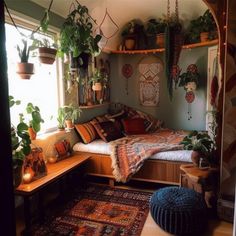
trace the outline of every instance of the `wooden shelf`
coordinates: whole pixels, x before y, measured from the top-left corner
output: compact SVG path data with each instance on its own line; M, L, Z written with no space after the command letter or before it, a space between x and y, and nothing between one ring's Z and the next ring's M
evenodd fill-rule
M101 104L90 105L86 106L82 105L83 106L78 106L82 109L86 109L97 108L105 106L110 104L110 102L105 102Z
M116 54L141 54L158 53L163 52L166 50L163 48L160 48L158 49L139 50L121 50L123 51L115 50L111 50L111 53ZM185 49L190 49L199 47L210 46L218 44L218 39L215 39L215 40L203 42L192 44L183 45L182 48Z

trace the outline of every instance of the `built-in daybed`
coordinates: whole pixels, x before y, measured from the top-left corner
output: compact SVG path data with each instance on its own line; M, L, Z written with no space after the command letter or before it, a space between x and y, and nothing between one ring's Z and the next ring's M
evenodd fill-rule
M151 156L149 159L145 160L142 166L139 171L130 178L132 180L136 180L149 182L171 184L178 185L180 178L180 164L186 164L191 162L191 151L183 150L177 150L175 151L170 151L160 152ZM100 139L92 142L88 144L84 144L80 142L74 145L74 151L85 154L89 155L91 157L87 164L87 168L86 172L88 176L104 177L109 179L109 183L112 185L114 184L115 178L113 174L112 161L111 157L110 144L103 141Z

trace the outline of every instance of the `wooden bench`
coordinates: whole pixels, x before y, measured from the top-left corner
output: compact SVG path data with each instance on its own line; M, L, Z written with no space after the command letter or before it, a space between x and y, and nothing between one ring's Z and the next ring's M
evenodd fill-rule
M31 234L30 233L31 224L30 203L30 197L35 194L38 193L40 194L42 190L52 183L59 180L66 175L70 173L78 167L86 162L90 157L89 155L74 154L73 156L67 158L56 163L51 164L47 164L47 168L48 172L46 176L43 177L28 184L22 184L16 189L15 190L15 194L23 197L24 201L24 208L25 228L25 235ZM40 200L43 197L39 197L39 207L42 207L42 204Z

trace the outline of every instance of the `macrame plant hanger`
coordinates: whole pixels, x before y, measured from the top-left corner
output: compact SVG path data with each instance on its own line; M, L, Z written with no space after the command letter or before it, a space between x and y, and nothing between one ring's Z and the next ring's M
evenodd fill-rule
M107 44L108 40L115 36L115 34L119 31L119 27L113 19L106 8L104 17L103 18L101 22L96 30L102 37L103 38L102 41L105 39L105 43L102 47L101 49L103 49ZM106 36L103 31L102 28L104 23L107 18L109 19L107 20L111 20L110 21L115 27L115 28L114 32L109 35Z
M173 96L173 87L177 88L179 77L181 71L178 65L178 61L180 56L181 51L183 42L183 38L181 33L182 27L179 21L179 17L178 0L175 0L175 21L174 25L171 21L170 6L170 0L168 0L167 3L167 25L165 35L165 56L166 68L167 84L170 100L172 100Z

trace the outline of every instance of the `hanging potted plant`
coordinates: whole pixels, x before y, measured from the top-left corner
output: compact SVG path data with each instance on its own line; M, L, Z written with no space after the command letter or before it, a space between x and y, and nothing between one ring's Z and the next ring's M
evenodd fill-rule
M98 33L94 38L93 33L93 23L95 22L89 14L88 11L88 7L78 4L77 8L70 13L67 17L61 29L60 36L60 53L71 55L71 63L76 67L80 66L84 69L87 69L89 58L90 55L97 56L100 50L98 44L102 37Z
M108 80L107 76L100 72L100 70L96 69L93 75L89 81L88 83L91 84L92 88L92 89L95 93L96 94L96 98L97 102L102 103L102 91L104 87L106 87L107 80Z
M54 42L50 42L48 31L49 18L49 14L47 9L43 18L40 23L40 29L46 37L47 36L49 37L35 38L33 34L32 36L33 44L34 48L38 48L39 59L41 63L46 64L52 64L54 63L57 52L57 44Z
M26 40L22 39L23 46L22 48L18 45L17 44L17 49L19 57L21 62L19 63L17 63L17 71L16 71L19 76L23 79L30 79L30 78L34 73L34 64L32 63L28 63L30 51L34 49L33 48L32 46L28 46L28 44Z
M12 150L13 166L13 173L14 187L16 188L21 184L22 180L22 167L25 157L30 154L31 150L31 145L30 147L31 141L28 132L28 126L25 122L21 121L15 126L11 125L11 146ZM15 105L19 105L21 101L15 101L13 97L9 95L9 104L10 108L14 106Z
M34 41L33 42L34 47L37 47L38 49L38 53L39 61L44 64L53 64L55 61L56 56L57 52L57 44L55 43L51 43L48 38L44 38L41 40L33 38Z

